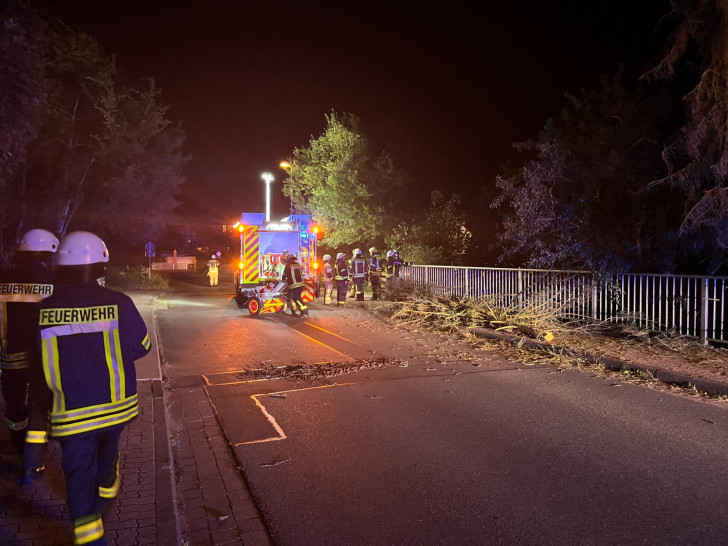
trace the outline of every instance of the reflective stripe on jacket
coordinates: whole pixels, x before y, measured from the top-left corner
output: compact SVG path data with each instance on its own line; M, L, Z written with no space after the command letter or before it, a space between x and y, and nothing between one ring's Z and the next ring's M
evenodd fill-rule
M355 278L361 278L366 276L366 261L362 258L356 258L351 261L351 265L352 275Z

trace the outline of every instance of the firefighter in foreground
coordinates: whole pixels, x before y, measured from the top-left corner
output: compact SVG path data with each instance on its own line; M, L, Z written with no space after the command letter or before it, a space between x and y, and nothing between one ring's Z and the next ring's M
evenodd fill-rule
M381 273L381 264L376 246L369 249L370 257L368 264L368 276L372 289L372 300L378 300L380 296L382 288L380 275Z
M39 305L40 301L52 294L54 276L50 269L51 256L58 250L59 241L51 232L41 229L33 229L24 234L13 258L15 267L0 278L0 365L1 369L0 383L5 404L5 420L10 430L10 436L13 444L20 454L24 451L28 413L27 397L30 378L31 358L37 358L36 341Z
M61 463L66 480L69 510L73 524L76 544L103 544L103 527L101 513L101 499L115 498L119 489L119 440L125 425L139 414L134 361L149 353L151 344L145 323L131 299L123 294L101 286L109 256L105 243L94 234L84 231L69 233L62 241L56 255L57 275L54 293L40 304L39 328L43 370L38 375L34 367L32 381L34 390L44 388L50 434L59 440L62 450ZM39 443L47 440L46 429L31 422L26 442Z
M325 254L323 257L322 275L324 283L324 299L323 303L325 306L332 304L332 299L334 280L334 269L330 262L331 262L331 255Z
M350 278L353 284L353 288L351 298L355 297L357 301L364 301L364 285L367 274L367 266L360 249L357 248L353 250L349 273Z
M334 267L335 279L337 291L336 298L337 296L337 306L341 306L346 304L346 296L348 291L349 273L345 255L344 253L338 253L336 262Z
M287 253L287 263L284 269L282 280L288 284L287 288L290 294L291 306L291 312L293 316L297 315L295 307L297 305L300 312L299 316L307 318L309 317L308 309L302 298L302 293L304 285L302 270L295 254Z

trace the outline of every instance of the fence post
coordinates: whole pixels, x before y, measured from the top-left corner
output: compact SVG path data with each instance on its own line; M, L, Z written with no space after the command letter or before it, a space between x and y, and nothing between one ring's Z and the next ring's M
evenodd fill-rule
M464 275L464 289L465 291L463 296L467 298L470 297L469 288L468 270L467 268L463 268L462 270Z
M703 277L700 281L700 299L699 303L700 309L700 340L704 345L708 345L708 309L709 303L707 278Z
M523 272L519 269L517 273L517 286L518 310L522 309L523 305Z
M598 310L599 312L598 305L599 305L598 300L598 296L599 292L597 280L593 274L592 276L592 317L593 321L597 321L599 315Z

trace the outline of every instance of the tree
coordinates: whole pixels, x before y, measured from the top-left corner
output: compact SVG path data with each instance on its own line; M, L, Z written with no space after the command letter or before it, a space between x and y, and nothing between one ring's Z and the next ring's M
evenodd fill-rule
M325 229L327 246L334 248L340 245L351 245L367 242L375 244L383 242L382 234L386 229L394 195L402 183L401 175L394 166L391 158L385 152L373 157L370 150L370 145L360 128L360 121L351 113L338 114L334 112L326 116L327 127L321 136L311 139L308 147L294 149L283 191L292 200L297 209L308 211Z
M684 205L681 211L679 233L694 255L706 257L709 272L716 272L728 262L728 0L671 0L671 17L677 22L662 59L645 77L665 81L676 79L690 89L684 96L687 119L685 124L665 148L663 158L667 168L667 174L653 181L653 186L667 186L681 193Z
M466 228L467 220L462 203L462 197L458 194L454 194L447 198L440 191L433 191L431 195L430 206L424 219L419 221L413 220L399 223L386 238L388 248L398 249L402 257L412 263L438 265L464 265L474 244L472 233Z
M176 203L175 196L184 180L182 169L187 159L180 152L185 135L179 126L173 126L166 118L167 107L159 102L160 91L150 79L138 89L124 84L117 75L114 59L103 52L94 38L59 24L51 32L51 50L46 63L46 94L39 133L29 150L26 183L13 188L13 197L27 205L14 219L17 224L44 225L62 235L72 229L92 229L104 238L138 244L161 233Z
M568 101L559 120L548 120L536 141L514 144L517 149L534 155L521 168L497 178L496 183L500 193L490 206L503 209L503 230L499 236L503 251L502 258L540 268L581 268L625 271L638 267L643 270L672 268L675 260L674 245L669 244L670 235L677 227L674 223L675 200L667 191L647 185L659 168L659 153L662 131L671 110L669 96L640 87L633 91L624 86L619 72L614 78L602 78L600 89L567 96Z
M44 99L43 72L44 57L47 45L44 32L45 23L29 5L21 0L6 0L0 4L0 87L2 91L0 98L0 193L4 197L0 202L0 249L9 248L19 235L9 228L9 207L17 205L8 198L8 188L22 179L28 144L36 137L40 123L41 106Z

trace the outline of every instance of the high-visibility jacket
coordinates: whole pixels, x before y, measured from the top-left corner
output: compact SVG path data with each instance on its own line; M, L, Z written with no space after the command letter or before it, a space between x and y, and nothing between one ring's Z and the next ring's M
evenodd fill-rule
M325 281L332 281L334 277L334 274L332 265L328 262L324 262L322 270L322 274Z
M395 260L393 256L391 256L387 258L386 262L386 266L385 268L387 277L393 277L395 272Z
M40 262L32 262L22 265L0 277L0 367L5 370L26 368L30 366L30 352L36 348L38 313L40 301L50 296L53 291L53 274Z
M350 273L353 278L361 278L366 277L367 268L366 267L366 261L362 258L355 258L351 260L351 269Z
M43 371L46 384L52 394L48 411L52 436L69 436L125 423L139 414L134 361L149 353L151 344L145 323L130 298L124 294L110 290L93 282L89 283L56 286L54 294L40 303L39 324Z
M288 288L295 288L302 287L304 284L302 269L300 264L296 262L286 264L282 278L283 281L288 283Z
M344 259L336 260L335 269L335 280L347 280L349 276L348 267L346 262Z

